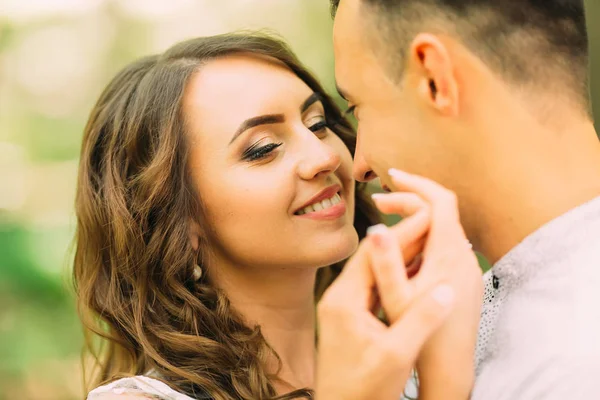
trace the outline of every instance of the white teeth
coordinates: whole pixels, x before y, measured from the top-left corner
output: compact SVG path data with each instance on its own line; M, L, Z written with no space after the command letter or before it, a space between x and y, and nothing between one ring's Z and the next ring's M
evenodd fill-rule
M303 214L305 214L315 211L312 205L310 205L306 207L302 210Z
M297 215L301 215L309 213L323 210L331 207L341 202L341 196L337 193L328 199L325 199L321 201L308 206L297 212Z

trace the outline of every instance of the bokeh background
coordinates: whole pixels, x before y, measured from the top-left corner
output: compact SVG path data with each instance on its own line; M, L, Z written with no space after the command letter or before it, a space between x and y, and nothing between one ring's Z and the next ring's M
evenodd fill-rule
M127 63L141 56L162 51L176 42L194 36L215 34L238 29L272 29L285 37L299 56L321 79L330 92L334 93L331 21L327 0L0 0L0 399L65 400L82 398L79 354L82 346L81 330L76 316L70 281L71 244L74 224L73 204L77 161L82 131L89 111L103 87L114 73ZM593 50L592 63L600 66L600 0L589 0L588 18ZM596 80L593 71L593 93L600 103L600 72Z

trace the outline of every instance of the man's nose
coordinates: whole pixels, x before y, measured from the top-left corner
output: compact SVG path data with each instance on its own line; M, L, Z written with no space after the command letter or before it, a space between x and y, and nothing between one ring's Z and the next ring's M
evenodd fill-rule
M378 177L377 176L376 173L372 170L364 158L361 149L357 143L354 159L353 174L355 180L361 182L368 182Z

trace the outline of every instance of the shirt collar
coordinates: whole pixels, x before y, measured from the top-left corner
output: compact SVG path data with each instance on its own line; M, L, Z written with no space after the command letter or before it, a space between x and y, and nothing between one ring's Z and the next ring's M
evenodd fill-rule
M548 222L528 236L493 265L491 273L498 278L507 281L521 279L537 270L544 265L559 262L561 258L566 257L581 247L588 245L590 238L600 237L600 196L589 201Z

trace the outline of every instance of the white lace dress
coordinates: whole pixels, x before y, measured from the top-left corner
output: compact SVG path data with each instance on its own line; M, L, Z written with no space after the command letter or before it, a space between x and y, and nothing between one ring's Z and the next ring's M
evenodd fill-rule
M138 376L130 377L120 379L99 387L91 391L88 395L87 400L102 400L103 396L110 395L114 395L129 394L155 400L210 400L211 398L206 395L194 398L185 395L174 390L161 381L145 376ZM413 375L407 384L404 395L400 400L405 400L416 399L418 390L415 376Z
M156 400L199 400L210 399L210 397L205 396L193 398L178 392L174 390L164 383L156 379L141 375L139 376L129 377L120 379L99 387L91 391L87 396L87 400L100 400L107 395L114 395L129 394Z

